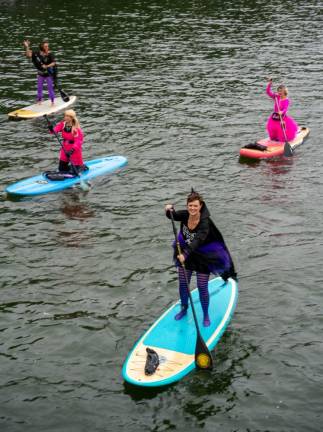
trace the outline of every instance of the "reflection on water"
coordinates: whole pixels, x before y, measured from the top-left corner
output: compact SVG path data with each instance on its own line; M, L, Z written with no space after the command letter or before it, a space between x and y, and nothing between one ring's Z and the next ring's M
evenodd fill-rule
M294 164L297 159L296 157L283 157L269 159L262 159L264 160L257 159L239 158L239 164L246 166L250 169L257 171L254 173L251 172L249 177L251 183L257 181L259 187L263 187L263 192L264 196L268 191L289 188L289 175Z
M78 230L57 230L56 235L57 233L57 240L58 244L71 248L77 248L81 246L86 246L86 244L90 242L91 238L90 234L85 232L82 228Z
M73 219L84 220L95 217L96 213L94 209L90 208L86 200L83 195L84 195L80 190L76 191L73 191L63 195L60 199L60 209L63 214L69 219Z
M271 170L273 173L282 174L289 171L289 167L293 165L295 161L295 157L287 157L281 156L276 158L262 159L254 159L243 157L239 157L239 162L240 164L249 166L251 168L256 168L265 166L265 172ZM262 170L258 171L262 173Z

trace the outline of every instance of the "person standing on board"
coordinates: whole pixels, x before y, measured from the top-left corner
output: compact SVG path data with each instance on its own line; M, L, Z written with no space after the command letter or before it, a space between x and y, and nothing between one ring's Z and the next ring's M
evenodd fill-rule
M25 48L25 53L26 57L31 58L32 62L37 70L37 100L40 105L43 98L43 85L46 80L49 97L53 106L54 104L55 97L54 86L55 68L56 64L54 56L50 50L48 41L44 41L40 43L38 51L33 51L30 47L30 40L24 40L23 44Z
M84 164L82 155L83 133L74 110L70 109L65 111L63 120L54 126L49 124L49 131L56 134L61 133L63 140L59 156L59 165L58 169L60 172L71 173L75 174L75 170L79 173L88 169ZM73 164L72 168L70 164Z
M277 93L272 91L272 80L270 77L266 89L267 95L274 100L274 112L270 116L267 122L267 126L266 126L270 139L276 141L283 142L288 141L292 141L296 136L297 132L299 128L295 120L291 117L286 115L287 113L290 102L288 98L288 88L284 85L279 85L277 89ZM281 119L285 126L285 135L281 123Z
M188 304L188 287L186 281L185 270L189 284L193 272L196 272L198 290L201 304L204 316L203 325L207 328L210 324L210 318L208 313L209 301L208 282L211 273L218 274L224 279L225 283L229 277L236 279L236 274L233 262L220 232L210 218L210 214L201 195L192 189L191 193L187 196L187 208L184 210L175 211L173 204L166 204L165 209L167 218L171 219L171 211L175 221L181 222L178 238L182 251L182 255L177 255L175 246L174 260L178 270L179 286L179 291L181 302L181 311L175 315L175 320L180 320L187 314Z

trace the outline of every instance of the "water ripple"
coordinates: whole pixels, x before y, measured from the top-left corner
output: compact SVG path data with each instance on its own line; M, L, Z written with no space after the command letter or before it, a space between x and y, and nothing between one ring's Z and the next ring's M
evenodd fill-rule
M78 97L75 107L85 133L84 155L87 160L109 154L122 154L128 158L128 167L113 175L96 179L90 193L84 194L78 189L29 199L0 198L1 266L0 345L1 430L106 430L108 424L112 430L214 430L218 424L223 431L250 430L319 431L322 423L322 345L318 337L322 332L321 264L323 239L321 229L322 167L321 122L323 113L321 88L323 84L321 70L323 33L320 1L255 2L242 0L236 2L124 1L68 2L48 0L41 8L37 1L0 0L1 37L0 172L1 191L10 183L57 166L58 144L48 133L44 120L7 121L7 112L35 100L35 72L23 54L21 40L26 35L35 43L47 36L57 57L63 90ZM233 320L214 352L216 367L210 374L192 373L177 386L151 391L127 387L120 376L122 362L136 339L177 297L177 279L172 263L172 228L164 216L163 205L170 201L180 209L191 186L203 193L214 220L224 236L238 268L240 293L238 308ZM273 105L264 95L267 76L288 84L292 102L290 112L300 124L311 127L310 137L293 158L242 164L238 158L239 147L265 135L265 122Z

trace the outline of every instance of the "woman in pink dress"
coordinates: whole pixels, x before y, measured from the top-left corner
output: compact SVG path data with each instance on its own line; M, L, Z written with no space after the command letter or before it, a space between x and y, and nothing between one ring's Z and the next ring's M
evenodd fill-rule
M277 93L272 92L272 80L270 77L266 90L267 95L274 100L274 111L269 118L266 126L270 139L276 141L283 142L288 141L292 141L296 136L298 130L298 126L295 120L291 117L287 115L288 108L290 102L288 98L288 88L284 85L279 85L277 89ZM282 127L281 122L281 118L284 124L285 134Z

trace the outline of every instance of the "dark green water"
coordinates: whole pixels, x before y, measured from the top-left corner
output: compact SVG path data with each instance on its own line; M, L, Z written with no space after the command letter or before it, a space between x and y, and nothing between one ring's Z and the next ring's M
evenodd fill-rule
M26 35L35 43L47 36L59 63L64 90L78 97L76 109L86 136L84 147L85 160L109 154L123 154L130 160L127 168L114 175L98 178L88 195L76 190L18 201L2 197L0 211L0 428L1 432L40 431L70 432L202 430L228 432L318 432L322 430L323 379L322 250L322 117L323 5L321 1L135 1L0 1L1 58L0 63L0 187L56 166L58 149L55 140L49 136L43 120L8 122L6 113L35 101L35 73L23 54L21 41ZM122 363L136 339L177 297L177 282L171 259L172 229L163 212L164 203L172 202L181 207L191 186L203 193L214 219L224 236L238 268L240 295L234 318L214 352L215 368L211 374L193 373L176 385L157 391L133 390L125 385L121 376ZM310 137L293 158L249 164L238 162L239 147L265 135L265 123L273 105L264 93L267 75L288 85L293 104L289 113L301 124L311 128Z

